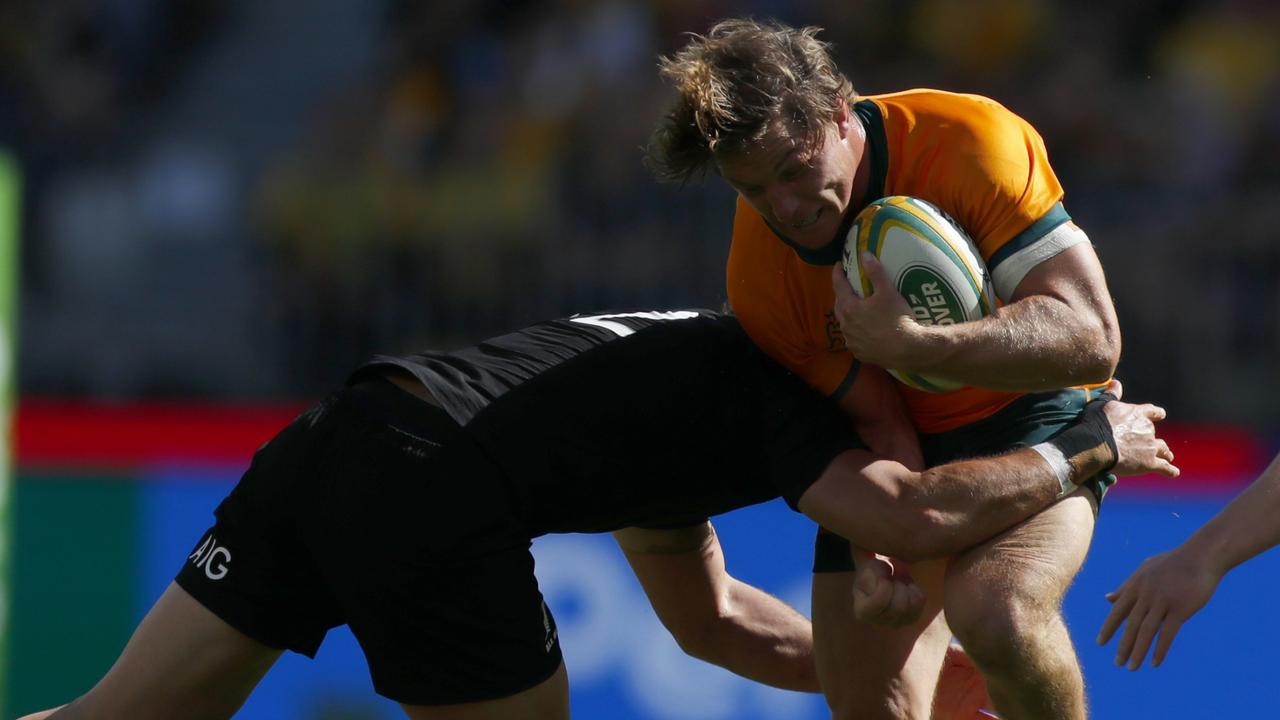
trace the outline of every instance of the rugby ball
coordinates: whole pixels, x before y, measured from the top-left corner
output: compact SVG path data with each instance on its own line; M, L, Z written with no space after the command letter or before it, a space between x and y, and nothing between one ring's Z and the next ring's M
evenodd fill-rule
M917 322L928 325L948 325L975 320L990 314L996 305L988 270L976 246L964 230L940 209L925 201L907 196L891 196L873 202L856 217L846 238L842 265L855 291L863 298L873 290L861 263L862 253L869 253L878 259L898 290L911 306ZM931 392L944 392L963 387L963 383L891 369L886 369L897 379L910 387Z

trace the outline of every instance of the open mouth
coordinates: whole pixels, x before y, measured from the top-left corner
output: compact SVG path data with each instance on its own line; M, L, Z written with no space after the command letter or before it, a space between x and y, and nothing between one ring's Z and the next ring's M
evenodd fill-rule
M791 229L804 229L816 223L821 213L821 209L809 217L797 222L791 224Z

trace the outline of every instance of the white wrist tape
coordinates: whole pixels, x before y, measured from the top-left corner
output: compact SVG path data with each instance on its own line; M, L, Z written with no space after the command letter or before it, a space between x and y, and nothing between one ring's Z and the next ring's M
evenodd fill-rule
M1048 442L1043 442L1030 448L1038 453L1045 461L1053 471L1060 485L1060 491L1057 497L1060 499L1072 493L1078 488L1078 484L1072 479L1073 471L1071 465L1058 447Z

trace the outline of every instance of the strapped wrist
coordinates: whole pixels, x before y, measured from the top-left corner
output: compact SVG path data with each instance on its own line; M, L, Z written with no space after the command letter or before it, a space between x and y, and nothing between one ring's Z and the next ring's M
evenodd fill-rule
M1059 480L1063 495L1068 494L1086 480L1111 469L1118 460L1118 452L1112 428L1104 412L1105 403L1117 399L1111 393L1103 393L1097 398L1089 402L1074 423L1052 438L1034 448L1053 468ZM1067 477L1063 479L1064 467Z
M1059 492L1056 499L1062 499L1076 490L1078 486L1074 479L1074 474L1071 466L1060 448L1050 442L1043 442L1029 448L1038 453L1045 461L1054 473L1059 484Z

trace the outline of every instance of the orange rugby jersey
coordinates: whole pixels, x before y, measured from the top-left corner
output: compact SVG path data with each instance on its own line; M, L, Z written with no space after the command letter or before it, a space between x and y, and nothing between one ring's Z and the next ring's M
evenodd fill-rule
M1050 166L1042 139L1028 123L989 98L930 90L910 91L862 98L852 109L866 130L871 179L867 197L849 211L856 214L865 203L884 196L908 194L939 206L970 233L988 265L997 297L1006 303L1026 273L1040 262L1088 238L1073 224L1061 204L1063 191ZM834 316L830 267L841 260L843 232L825 249L811 250L789 243L739 196L727 269L727 288L730 305L756 344L820 391L839 398L855 378L858 362L846 349ZM929 393L899 385L914 423L921 432L942 432L988 417L1020 395L971 387L944 393Z

